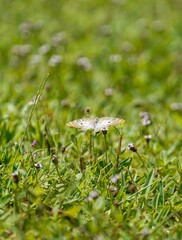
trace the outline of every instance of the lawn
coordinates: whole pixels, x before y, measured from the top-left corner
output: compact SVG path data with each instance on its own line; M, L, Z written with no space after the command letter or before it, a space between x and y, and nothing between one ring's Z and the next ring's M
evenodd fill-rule
M155 240L182 240L182 47L181 43L182 35L182 3L178 0L155 1L103 0L41 0L37 1L3 0L0 3L0 60L0 179L0 239L19 240L54 240L58 239L69 240L138 240L142 239ZM83 126L78 125L79 121L67 125L67 123L77 119L82 119ZM84 126L92 125L91 130L83 131ZM102 125L98 132L94 132L98 125ZM109 120L115 126L107 126ZM120 125L118 119L124 119Z

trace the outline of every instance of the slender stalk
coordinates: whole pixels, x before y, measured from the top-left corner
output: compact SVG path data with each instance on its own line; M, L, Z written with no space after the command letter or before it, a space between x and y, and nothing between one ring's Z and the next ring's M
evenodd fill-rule
M104 137L105 149L105 160L107 165L108 161L108 156L107 152L108 148L107 143L107 138L106 137L107 133L103 133Z
M89 149L90 161L92 164L93 160L93 136L91 131L90 133L90 144Z
M147 167L146 167L144 162L139 153L138 152L137 150L136 152L137 156L138 156L142 163L142 166L146 169L147 173L148 171Z
M56 170L59 177L60 181L61 182L65 184L65 182L61 176L58 168L58 165L55 165Z
M116 159L116 164L115 168L118 169L119 162L119 158L121 151L121 146L124 133L123 132L120 136L119 141L117 152Z
M21 153L21 148L23 144L24 139L27 133L28 129L30 125L31 120L34 114L36 108L41 96L46 84L49 74L50 73L47 73L41 82L41 83L38 89L36 96L34 100L34 103L30 113L28 117L27 124L23 133L23 136L22 137L19 145L14 158L12 166L14 166L14 164L18 156L18 152L20 151Z

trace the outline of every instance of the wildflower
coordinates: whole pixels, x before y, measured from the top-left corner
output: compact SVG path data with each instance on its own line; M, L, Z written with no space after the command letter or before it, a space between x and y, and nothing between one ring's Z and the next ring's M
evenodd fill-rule
M152 138L152 135L145 135L144 137L147 143L149 143Z
M120 62L122 58L120 54L113 54L112 56L111 54L109 58L110 62L115 63Z
M66 34L64 33L66 32L57 32L52 38L52 43L54 47L58 47L59 45L65 41Z
M40 46L39 50L40 54L44 55L48 53L51 49L50 45L48 44L42 44L44 45Z
M113 192L117 191L117 188L113 186L110 186L109 189L112 193Z
M51 161L52 159L53 164L57 166L58 164L58 159L57 155L52 155Z
M137 152L137 150L134 146L133 143L129 143L127 147L128 149L134 152Z
M109 189L109 191L113 193L113 197L116 197L118 193L117 188L113 186L110 186Z
M34 161L38 156L38 153L34 153L33 156Z
M96 190L92 190L94 191L89 192L89 194L87 198L86 197L86 201L91 201L97 199L99 195L97 191Z
M35 147L37 145L37 141L35 140L33 140L32 145L31 143L32 147Z
M89 59L85 57L80 57L82 58L78 58L76 62L78 66L80 66L83 70L88 71L90 71L92 68L92 66Z
M181 111L182 109L182 103L177 102L173 102L175 103L172 103L170 107L172 109L170 110L177 111Z
M38 170L38 168L42 168L42 164L40 163L35 163L34 165Z
M28 55L31 51L32 47L30 44L25 44L23 45L14 45L12 49L12 53L17 56L20 57L24 57Z
M62 56L58 55L52 55L50 59L49 60L48 64L50 65L48 66L54 67L58 66L62 61Z
M54 152L53 153L56 151L55 147L51 147L50 150L50 152Z
M106 135L108 131L108 128L107 127L103 127L102 130L103 135Z
M41 62L41 56L42 55L36 54L31 57L30 64L35 65Z
M150 116L148 112L140 112L140 114L139 114L142 121L142 125L144 126L148 126L151 125L152 121L151 123L151 119Z
M107 96L110 97L108 96L113 96L113 88L106 88L104 92L106 97Z
M120 176L121 175L117 174L111 177L111 182L114 183L118 182L118 181L120 177Z
M24 22L20 24L19 27L20 32L23 38L26 38L30 36L33 26L32 23L28 22Z

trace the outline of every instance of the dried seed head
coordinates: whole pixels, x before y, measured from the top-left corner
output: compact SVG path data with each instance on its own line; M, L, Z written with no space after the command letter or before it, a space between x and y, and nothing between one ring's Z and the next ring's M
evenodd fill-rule
M134 146L133 143L129 143L127 147L128 149L134 152L137 152L137 150Z
M58 159L57 155L52 155L51 161L52 159L53 164L57 166L58 164Z
M63 99L61 102L61 106L64 108L66 108L70 106L70 102L69 99Z
M113 193L113 197L116 197L118 193L118 191L116 187L112 186L110 186L109 189L109 191Z
M117 188L113 186L110 186L109 189L109 191L114 192L118 191L117 190Z
M88 114L92 113L91 112L91 111L90 107L86 107L85 109L85 113Z
M104 127L103 126L102 131L103 135L106 135L108 131L108 128Z
M64 153L66 149L65 145L64 147L63 145L60 149L61 153Z
M156 179L159 175L160 174L156 171L154 174L154 176Z
M13 183L14 181L17 185L19 181L18 172L19 171L14 171L16 172L13 172L11 176L12 176Z
M54 153L56 151L55 147L51 147L50 150L50 152Z
M132 184L129 185L129 189L128 189L130 193L135 193L137 188L136 189L136 185L132 183Z

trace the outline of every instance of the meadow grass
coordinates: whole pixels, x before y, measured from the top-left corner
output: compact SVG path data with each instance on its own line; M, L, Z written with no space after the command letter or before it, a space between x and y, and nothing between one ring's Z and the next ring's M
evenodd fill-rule
M180 1L166 1L88 0L39 1L23 2L18 0L10 1L1 0L0 5L1 24L0 29L1 40L0 45L0 75L1 79L0 98L0 225L0 239L45 239L85 239L102 240L119 239L123 240L148 239L182 239L182 99L182 84L181 11L182 5ZM111 116L125 119L126 123L122 126L111 127L106 134L80 131L66 126L67 122L80 118Z

